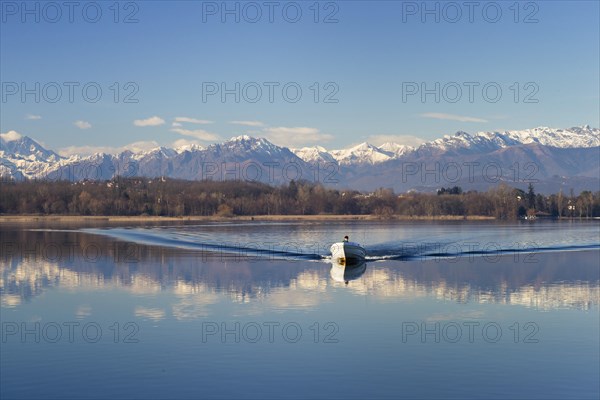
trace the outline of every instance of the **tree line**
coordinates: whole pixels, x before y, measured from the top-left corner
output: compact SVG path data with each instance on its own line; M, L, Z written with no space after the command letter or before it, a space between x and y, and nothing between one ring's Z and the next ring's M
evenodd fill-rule
M470 191L464 192L460 187L442 188L436 194L416 193L395 194L393 190L382 188L372 193L327 188L318 183L290 181L288 185L274 186L256 182L238 181L188 181L169 179L116 178L109 181L84 181L80 182L56 181L26 181L22 182L4 181L0 184L0 214L115 216L224 216L349 214L354 215L372 214L383 217L404 216L483 216L504 219L551 217L568 217L579 218L600 217L600 192L583 191L576 196L571 192L567 194L561 192L547 196L536 193L532 184L526 192L503 184L484 192Z

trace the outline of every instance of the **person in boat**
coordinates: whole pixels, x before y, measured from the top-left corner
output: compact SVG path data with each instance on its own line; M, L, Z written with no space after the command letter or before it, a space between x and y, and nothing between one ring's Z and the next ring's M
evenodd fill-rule
M343 240L344 242L348 242L349 241L349 237L346 235Z

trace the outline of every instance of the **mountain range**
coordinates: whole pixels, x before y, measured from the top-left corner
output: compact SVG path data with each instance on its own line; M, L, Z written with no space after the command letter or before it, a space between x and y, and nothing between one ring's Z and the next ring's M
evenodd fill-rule
M460 186L466 190L485 190L503 182L515 187L526 188L531 181L538 192L547 193L563 190L600 190L600 129L585 126L563 129L542 127L517 131L467 133L462 131L414 147L391 143L375 146L366 142L347 149L328 150L320 146L293 149L276 145L266 139L247 136L238 136L224 142L203 147L191 146L176 148L158 147L149 151L139 152L124 151L117 154L98 153L88 156L74 155L67 158L45 148L32 138L14 133L2 134L0 141L0 177L18 180L32 179L107 180L116 176L163 177L191 180L211 179L216 180L236 179L258 181L273 184L284 184L292 179L319 182L327 186L372 191L380 187L392 188L398 192L413 190L431 193L441 187Z

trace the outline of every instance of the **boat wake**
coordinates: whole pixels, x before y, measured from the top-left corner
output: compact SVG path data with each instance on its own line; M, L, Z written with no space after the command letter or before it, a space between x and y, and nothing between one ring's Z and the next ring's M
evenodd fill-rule
M569 251L600 250L600 244L578 245L550 246L526 246L518 247L510 246L502 247L497 245L479 249L470 244L450 243L444 245L436 244L419 246L421 247L412 248L404 246L396 249L383 249L371 250L367 248L367 261L400 260L417 260L436 259L479 256L488 257L495 257L508 254L521 255L525 258L532 257L536 254L544 252L560 252Z
M82 229L88 233L109 236L119 240L140 244L167 247L218 254L225 257L268 259L285 259L317 261L325 259L325 256L315 252L305 251L296 243L246 242L229 242L214 240L207 240L197 235L174 232L165 232L153 230L141 230L122 228L112 229Z
M274 238L269 241L255 242L251 240L244 240L240 237L238 242L228 242L231 236L217 234L213 232L195 233L165 229L115 228L105 229L92 228L81 230L87 233L112 237L118 240L153 246L159 246L220 255L222 257L236 257L251 260L276 259L315 261L331 261L328 243L301 243L297 241L284 243ZM482 256L487 257L497 257L502 255L513 254L526 258L542 252L560 252L569 251L600 250L600 243L576 244L572 243L563 245L554 243L539 245L534 243L514 244L492 243L480 246L469 241L459 242L442 242L444 243L402 242L391 242L364 246L367 252L366 261L371 262L394 260L404 261Z

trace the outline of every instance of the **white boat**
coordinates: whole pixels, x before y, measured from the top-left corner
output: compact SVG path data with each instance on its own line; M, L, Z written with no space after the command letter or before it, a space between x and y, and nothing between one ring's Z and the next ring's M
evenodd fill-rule
M345 241L343 242L334 243L330 248L332 255L332 261L334 261L343 264L347 262L357 261L364 260L366 256L366 251L359 243Z

